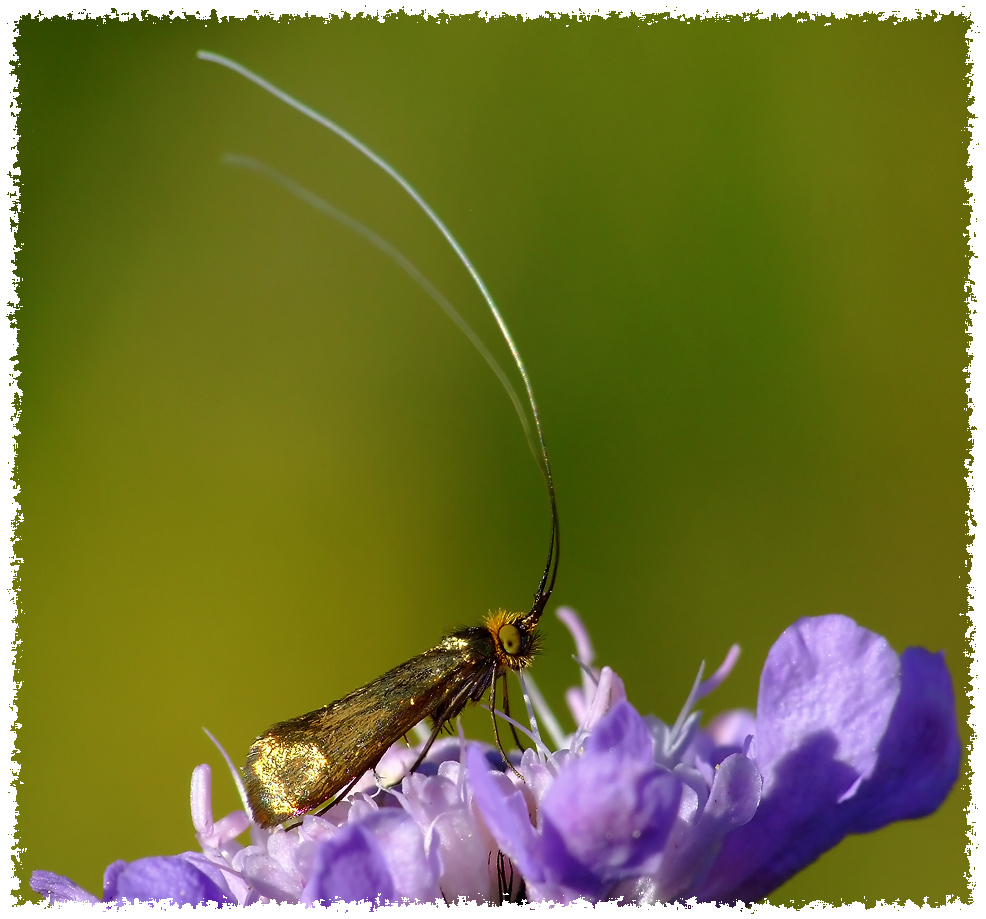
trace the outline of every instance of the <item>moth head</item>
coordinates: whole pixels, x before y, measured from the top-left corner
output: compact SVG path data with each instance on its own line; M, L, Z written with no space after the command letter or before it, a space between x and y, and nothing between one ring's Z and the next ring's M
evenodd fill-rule
M530 614L498 610L487 615L482 624L493 639L497 661L497 671L502 672L508 670L519 671L528 668L539 648L539 636L536 631L536 621L531 621Z

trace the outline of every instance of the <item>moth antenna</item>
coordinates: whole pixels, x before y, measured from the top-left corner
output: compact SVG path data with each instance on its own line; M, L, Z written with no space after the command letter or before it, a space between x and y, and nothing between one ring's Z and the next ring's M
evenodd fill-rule
M415 188L389 163L339 125L232 59L210 52L201 50L196 53L199 59L219 64L237 73L343 139L385 172L404 189L442 234L472 278L488 307L509 349L523 381L536 432L536 444L529 442L546 484L551 511L551 529L547 562L530 612L522 621L526 628L533 628L540 618L554 587L560 553L560 538L555 490L538 409L526 368L511 334L483 280L455 237Z
M420 270L398 249L363 223L312 192L278 170L253 158L237 154L226 154L221 158L224 164L248 169L272 181L297 198L363 238L401 268L427 295L433 299L469 340L498 378L509 396L523 428L529 446L536 455L536 444L521 401L514 386L498 362L472 328L450 302Z

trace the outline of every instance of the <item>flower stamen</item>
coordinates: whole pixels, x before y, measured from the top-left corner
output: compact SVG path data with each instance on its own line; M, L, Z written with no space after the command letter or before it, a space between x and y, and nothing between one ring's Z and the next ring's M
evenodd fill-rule
M544 724L546 730L555 748L559 749L566 745L567 736L564 732L558 720L544 698L532 676L528 673L523 676L523 680L527 685L536 714Z

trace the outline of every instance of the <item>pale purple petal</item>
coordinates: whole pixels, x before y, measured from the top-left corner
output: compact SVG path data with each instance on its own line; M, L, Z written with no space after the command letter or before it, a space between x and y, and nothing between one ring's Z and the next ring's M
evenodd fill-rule
M407 774L417 758L418 752L402 742L398 742L387 749L380 761L372 770L368 770L352 789L357 792L362 792L372 795L378 787L382 786L386 787L400 782L403 776Z
M622 701L610 708L604 718L600 720L584 745L585 756L592 757L608 754L616 755L623 759L633 759L649 765L654 761L654 741L653 736L646 722L627 701Z
M232 902L227 894L211 879L181 856L153 856L126 863L116 862L108 868L104 880L104 899L137 902L160 901L169 900L179 905L186 904L220 903Z
M117 895L117 881L119 876L125 869L128 863L124 859L119 859L108 865L104 872L103 887L103 901L108 902L114 899Z
M335 836L319 845L311 876L300 898L300 902L306 904L319 903L328 904L338 900L351 903L368 901L372 903L391 902L395 899L394 883L378 843L371 832L358 823L343 827Z
M235 854L232 860L232 867L241 873L258 896L279 902L288 902L297 901L303 890L303 880L299 873L284 867L274 858L270 856L264 846L252 845Z
M643 719L628 702L620 702L601 720L586 743L584 756L573 758L561 772L542 802L542 856L548 880L571 889L576 895L601 896L621 878L653 871L678 809L682 785L673 774L653 763L653 737Z
M745 824L754 816L760 801L762 786L762 779L756 765L747 757L740 754L732 754L719 765L703 815L703 819L716 826L718 832L724 833Z
M576 724L581 724L585 719L588 709L588 705L585 690L581 687L570 687L565 690L564 696L566 704Z
M300 896L318 848L318 842L314 840L300 828L288 832L278 828L266 835L260 844L250 846L234 857L234 864L259 895L281 902L295 902Z
M705 728L705 733L715 746L725 748L742 749L747 738L755 733L756 720L753 712L746 709L734 709L722 713L714 717Z
M66 877L47 871L37 870L31 873L30 884L32 890L46 897L53 903L81 902L94 904L101 902L96 896L86 891Z
M555 753L549 761L542 759L534 749L526 749L523 754L518 768L523 778L523 787L530 793L537 811L543 799L554 783L556 774L565 767L572 756L570 751L562 750ZM513 780L513 776L507 776Z
M679 819L669 837L661 864L653 880L655 885L647 891L648 899L667 901L689 896L692 889L702 880L714 861L723 840L729 832L746 823L753 817L759 804L762 784L761 776L754 763L744 755L737 753L726 758L715 772L713 783L704 804L691 819Z
M764 779L764 795L768 796L784 758L807 744L830 743L832 761L847 765L847 770L827 770L829 780L838 772L847 778L845 792L857 778L868 777L876 762L878 744L885 731L898 693L900 682L900 659L885 639L839 614L799 620L785 631L770 650L761 677L757 711L756 758Z
M440 865L437 849L426 852L422 831L409 816L400 810L381 810L378 814L360 824L363 830L373 833L392 881L394 902L433 902L442 898L442 892L439 887Z
M556 616L568 629L576 645L576 655L579 661L590 668L595 660L595 654L589 633L580 617L573 609L566 607L559 607L556 612Z
M626 701L626 691L622 680L610 667L604 666L600 672L598 682L593 688L590 700L572 743L572 750L578 750L584 736L588 732L593 731L598 723L616 704Z
M496 869L488 855L498 849L495 842L473 809L465 769L457 762L447 761L440 764L438 776L429 776L416 773L404 779L400 800L405 810L411 815L425 839L429 854L437 863L441 892L450 903L462 898L472 901L492 900L496 892Z
M592 667L595 655L589 634L581 619L575 611L566 607L561 607L556 612L557 618L568 628L576 647L576 658L585 667L580 667L581 687L572 687L566 691L566 701L576 723L581 725L585 720L589 703L594 693L594 678L599 673Z
M463 808L446 812L438 817L432 827L433 841L441 863L440 886L441 892L449 902L456 902L461 898L475 902L494 901L497 893L496 862L490 855L498 851L497 844L472 808Z
M493 773L481 746L471 743L467 751L467 769L476 804L486 825L502 851L511 859L529 883L544 880L539 849L539 840L532 824L527 802L522 792L514 788L507 777L501 773Z
M429 776L418 772L405 777L402 784L401 802L404 808L421 828L428 828L442 813L459 806L461 798L460 792L454 781L441 776Z
M190 800L193 826L199 843L204 850L215 849L226 854L240 847L233 841L250 827L251 821L248 815L243 811L239 810L223 817L218 822L214 821L212 805L212 782L211 769L208 764L201 764L193 770L191 785Z
M709 695L730 675L740 657L741 649L738 644L733 644L728 651L726 656L715 672L698 686L696 693L696 701Z

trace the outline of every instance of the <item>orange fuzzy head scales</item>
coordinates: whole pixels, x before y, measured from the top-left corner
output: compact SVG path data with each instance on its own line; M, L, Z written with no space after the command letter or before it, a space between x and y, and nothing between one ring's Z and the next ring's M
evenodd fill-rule
M540 647L540 638L530 620L529 614L502 610L497 610L484 617L482 625L490 634L493 639L497 661L497 672L501 673L508 670L519 671L526 669L532 662Z

